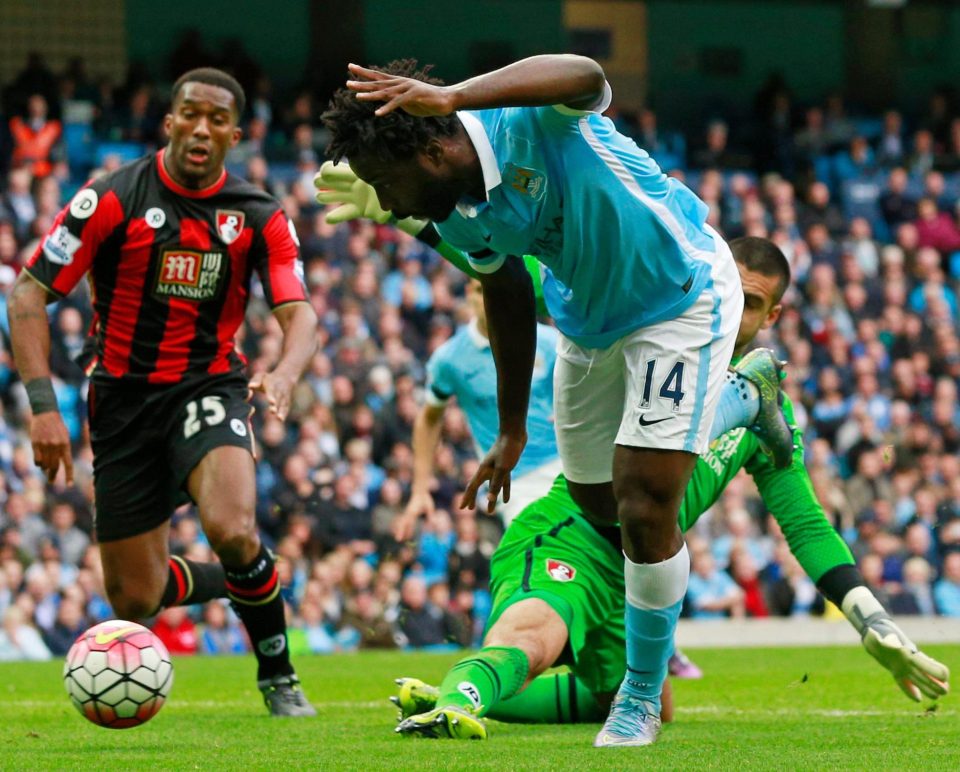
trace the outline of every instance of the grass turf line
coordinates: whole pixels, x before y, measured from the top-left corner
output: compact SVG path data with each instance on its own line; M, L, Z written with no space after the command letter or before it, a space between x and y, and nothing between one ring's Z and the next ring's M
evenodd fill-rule
M933 713L903 698L890 677L858 647L697 650L691 653L707 674L701 681L675 681L677 721L666 728L658 745L647 749L591 749L596 726L527 726L492 723L490 741L465 743L413 740L393 735L396 710L387 702L396 676L414 675L436 683L457 655L381 653L305 658L296 663L307 693L320 712L317 720L270 720L254 686L254 658L183 658L175 660L175 680L170 700L152 722L132 730L103 730L85 721L69 703L60 679L61 662L0 664L0 768L5 769L305 769L329 768L346 769L619 769L640 763L651 769L701 768L720 769L960 769L960 696L947 696ZM960 646L930 646L928 651L960 674Z

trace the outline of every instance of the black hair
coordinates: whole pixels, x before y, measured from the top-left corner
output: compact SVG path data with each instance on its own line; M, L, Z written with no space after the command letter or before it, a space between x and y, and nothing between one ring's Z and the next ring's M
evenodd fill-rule
M779 302L789 285L791 278L791 269L787 259L779 247L768 239L756 237L741 237L728 242L735 260L749 270L770 277L775 277L779 279L774 305Z
M189 71L180 76L174 84L172 90L171 100L174 104L183 88L188 82L201 83L222 88L230 92L234 96L236 113L238 118L244 113L246 103L245 94L242 87L236 79L227 73L219 69L210 67L201 67Z
M459 122L455 115L422 117L415 117L399 108L381 118L373 114L383 103L357 99L357 93L342 87L333 96L326 111L320 117L332 135L325 153L335 162L362 154L372 154L385 162L410 159L432 139L452 136L457 132ZM429 76L431 64L419 69L416 58L390 61L386 66L373 68L381 72L415 79L435 85L444 85L442 80Z

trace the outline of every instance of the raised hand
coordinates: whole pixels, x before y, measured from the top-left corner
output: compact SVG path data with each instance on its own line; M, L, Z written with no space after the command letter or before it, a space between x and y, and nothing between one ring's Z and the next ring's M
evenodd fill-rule
M474 476L465 490L461 507L463 509L472 509L476 507L476 499L479 488L486 481L490 481L486 511L489 515L494 513L499 494L503 491L503 502L510 502L511 472L518 462L526 443L526 435L519 438L501 434L480 464Z
M368 218L380 224L388 222L392 216L391 212L382 209L373 187L357 177L347 162L335 164L326 160L314 178L314 184L317 189L316 199L318 203L326 205L337 204L338 206L326 215L326 221L331 225L359 218Z
M375 111L375 115L382 117L399 108L412 115L422 117L448 115L455 111L454 87L434 85L412 78L387 74L354 64L349 64L348 69L355 79L348 80L345 85L357 94L357 98L362 101L379 101L385 103Z

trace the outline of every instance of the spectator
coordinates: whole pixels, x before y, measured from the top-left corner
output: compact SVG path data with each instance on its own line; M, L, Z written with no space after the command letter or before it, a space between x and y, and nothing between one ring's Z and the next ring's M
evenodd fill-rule
M303 636L306 649L310 654L326 654L333 653L337 648L337 644L328 625L325 625L323 611L319 605L311 601L303 604L300 610L300 621L294 625Z
M903 592L908 595L911 601L910 605L902 605L900 609L891 609L895 614L917 614L928 616L936 615L936 606L931 585L933 571L929 563L923 557L910 557L903 565Z
M0 661L35 660L45 660L50 659L51 653L36 628L29 623L27 615L18 605L10 605L3 614L2 623L0 630Z
M448 646L457 639L459 630L453 617L446 611L436 606L428 600L428 588L424 579L417 576L411 576L404 580L401 589L401 602L399 618L399 628L406 646L414 648Z
M774 559L770 567L775 571L769 571L769 583L767 605L772 616L807 616L821 605L819 597L815 586L790 551L786 542L781 540L776 546Z
M248 645L243 630L225 604L219 601L211 601L204 606L203 613L203 624L200 630L200 643L199 652L203 654L241 654L248 651Z
M389 621L383 604L374 593L367 591L360 591L350 601L344 617L342 631L353 631L356 647L362 649L391 649L397 646L397 636L393 624Z
M9 129L13 142L13 150L12 161L14 165L26 167L35 178L47 177L53 170L54 153L62 133L62 126L59 120L50 118L47 99L41 94L35 93L28 97L25 117L15 116L9 120Z
M948 213L939 211L935 200L928 198L921 198L917 205L918 217L915 223L918 231L918 245L922 247L932 247L942 254L947 254L960 249L960 230L954 220Z
M891 232L904 223L911 222L917 218L917 204L907 191L909 179L906 169L902 167L896 167L889 172L886 190L880 195L879 204L883 217Z
M764 595L764 591L757 565L751 553L745 549L739 546L730 553L730 574L743 593L745 615L752 617L768 617L769 613Z
M190 617L186 607L171 607L162 611L157 617L151 629L166 647L169 652L174 655L192 655L198 653L199 643L196 626Z
M719 619L726 616L737 617L744 616L745 593L725 572L717 570L715 560L708 549L699 549L693 553L687 596L691 617L695 619Z
M942 576L934 586L933 594L937 609L941 615L952 617L960 617L960 552L950 552L944 559Z
M85 553L90 543L89 537L76 526L76 513L73 505L65 501L55 503L51 509L50 516L51 528L49 534L52 542L59 551L61 559L69 565L77 565Z
M83 604L75 597L63 597L60 602L55 623L53 627L42 636L52 655L57 656L65 656L76 640L89 626L89 622L86 618Z

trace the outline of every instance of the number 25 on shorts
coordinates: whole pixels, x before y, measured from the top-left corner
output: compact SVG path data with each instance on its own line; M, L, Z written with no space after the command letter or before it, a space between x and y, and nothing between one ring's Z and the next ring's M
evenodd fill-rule
M204 425L211 427L222 423L226 417L226 411L222 403L222 398L218 396L206 396L199 400L194 400L186 404L187 415L184 425L184 436L187 440L198 433Z

